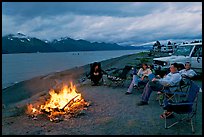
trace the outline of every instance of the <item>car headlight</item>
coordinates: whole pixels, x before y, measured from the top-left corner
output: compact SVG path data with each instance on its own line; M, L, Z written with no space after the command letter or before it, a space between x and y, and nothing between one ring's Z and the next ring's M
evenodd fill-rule
M166 62L164 62L163 65L165 66L169 63Z

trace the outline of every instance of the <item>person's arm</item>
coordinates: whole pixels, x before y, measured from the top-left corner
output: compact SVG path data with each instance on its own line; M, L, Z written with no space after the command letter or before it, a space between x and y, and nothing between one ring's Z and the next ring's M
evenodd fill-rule
M148 75L152 73L153 73L151 69L148 69Z
M195 71L191 69L192 70L188 70L190 71L188 75L187 76L191 78L195 76L196 75L197 75Z
M149 69L145 70L145 73L143 73L143 76L141 78L141 80L144 80L145 77L148 77L149 74L152 74L152 71Z
M166 77L159 80L162 85L171 86L175 86L181 79L181 77L179 73L170 75L168 74Z
M188 77L187 76L187 72L185 70L187 69L183 69L179 71L179 74L184 78Z
M183 69L179 71L179 74L182 75L183 71Z
M181 71L180 73L183 78L189 78L189 79L195 76L196 75L197 75L195 71L191 69L187 71Z
M140 68L137 74L137 76L141 77L141 74L142 68Z

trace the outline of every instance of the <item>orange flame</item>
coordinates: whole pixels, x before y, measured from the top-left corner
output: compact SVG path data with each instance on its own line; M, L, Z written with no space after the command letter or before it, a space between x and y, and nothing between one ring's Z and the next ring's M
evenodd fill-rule
M35 107L31 104L30 103L27 107L27 111L26 112L27 114L31 114L33 116L38 116L36 115L43 113L38 110L39 109L33 108Z
M32 106L32 104L30 105L28 105L28 113L31 114L38 114L42 113L42 111L49 113L49 117L51 118L56 116L57 115L62 115L68 112L72 112L73 114L73 110L75 113L76 111L84 109L83 107L89 105L89 103L85 102L80 93L77 93L76 86L73 85L71 81L69 88L67 85L63 86L62 91L61 89L58 93L53 90L53 89L49 91L50 99L46 101L44 105L40 105L40 110L37 109Z
M50 93L51 98L44 104L46 105L41 105L41 107L40 108L45 110L45 111L49 112L56 108L61 109L69 102L74 98L74 100L72 101L81 100L81 94L80 94L76 92L76 88L71 82L71 86L69 89L67 85L64 86L62 90L58 93L57 94L54 90L50 90L49 95Z

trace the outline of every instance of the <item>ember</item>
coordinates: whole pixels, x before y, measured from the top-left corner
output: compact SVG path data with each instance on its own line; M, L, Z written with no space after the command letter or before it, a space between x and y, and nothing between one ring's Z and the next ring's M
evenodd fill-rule
M27 106L27 114L31 115L31 116L36 118L38 114L47 114L50 119L50 121L59 121L65 118L75 117L76 116L80 114L82 114L83 110L87 109L86 107L90 106L89 105L89 103L84 100L81 95L81 94L76 92L76 87L71 83L69 88L66 84L59 92L54 91L53 89L49 91L50 98L42 105L38 105L36 108L31 104Z

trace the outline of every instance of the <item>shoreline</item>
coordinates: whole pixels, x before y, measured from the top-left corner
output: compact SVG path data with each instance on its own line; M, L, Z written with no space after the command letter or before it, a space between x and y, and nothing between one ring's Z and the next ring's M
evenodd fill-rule
M85 75L90 69L90 64L88 64L78 67L74 67L63 71L57 72L52 72L48 74L37 76L30 79L19 82L13 85L6 88L2 89L2 96L3 104L8 104L17 102L20 100L17 98L24 99L28 98L41 91L50 89L51 88L59 82L60 80L66 83L68 81L72 81L77 84L80 78L85 77ZM111 67L122 68L126 65L135 65L142 62L135 60L135 58L142 58L147 57L148 59L147 51L144 52L140 52L133 54L125 55L118 57L100 61L101 63L102 69L105 70ZM14 94L16 89L22 96L21 97L17 95L19 97L15 97L11 98L12 94L13 92ZM38 85L38 88L35 87L35 85ZM24 95L26 96L24 98L23 95ZM7 98L10 98L9 101ZM120 61L125 60L122 62Z
M149 135L156 134L191 134L188 129L182 130L167 130L163 128L164 124L162 120L159 119L159 116L163 111L155 99L156 94L153 94L150 100L149 106L139 107L134 106L140 99L142 91L134 91L132 95L124 95L129 85L131 79L130 78L124 88L119 87L97 86L91 86L88 80L88 84L80 84L80 79L85 77L86 72L89 72L90 68L89 64L58 72L51 73L48 75L42 75L16 84L6 89L2 90L2 134L5 135L13 134L20 135L30 135L32 134L37 135L68 134L75 135L88 134L86 135L95 134L100 135L107 134L127 134L138 135L145 134ZM71 80L76 87L78 92L79 90L85 100L93 102L92 104L85 113L84 116L63 121L59 123L54 123L44 118L39 117L36 121L31 119L25 114L25 108L28 103L38 103L47 96L50 89L56 89L63 83L69 83ZM138 65L145 61L151 63L153 57L149 57L147 53L142 52L123 56L101 61L101 65L103 70L113 67L122 68L126 65ZM202 122L199 120L202 119L202 109L199 109L198 114L199 123L197 125L197 130L196 134L202 134ZM202 104L202 93L199 93L200 98L198 108L201 108ZM149 131L148 129L150 125L153 130ZM158 131L158 125L160 126Z
M50 75L55 75L57 73L61 73L62 72L71 70L77 68L82 67L84 67L91 64L87 64L80 66L76 66L71 68L60 71L54 71L47 74L43 74L41 75L35 76L31 78L20 81L18 81L7 84L9 86L2 86L2 90L5 90L10 87L14 86L19 83L27 81L38 77L46 77ZM111 60L109 59L105 60L102 61L104 61ZM119 56L122 57L127 55L122 55L124 56ZM115 57L115 58L119 58L120 57ZM114 59L114 58L110 58L113 59ZM102 62L101 60L100 62Z
M3 78L2 85L2 89L12 86L17 83L34 78L40 76L47 75L51 73L59 72L63 71L77 67L83 66L92 62L94 62L94 60L103 61L108 59L115 58L126 55L130 54L134 54L138 52L143 52L139 50L135 50L131 51L130 50L124 51L123 50L119 52L118 51L114 52L112 56L111 53L113 51L107 51L103 52L106 54L107 52L107 55L103 57L102 54L95 52L82 52L81 51L80 56L74 56L70 53L69 52L67 56L66 53L68 52L62 52L64 53L57 55L55 52L51 58L52 54L46 53L46 55L40 55L40 57L45 58L45 60L49 61L49 56L53 61L52 61L47 65L43 65L46 63L42 63L42 61L37 61L37 59L41 60L39 59L41 58L33 59L37 55L33 55L35 54L28 56L27 54L27 57L31 57L31 59L29 60L36 62L36 65L40 67L35 67L35 64L33 67L29 68L30 65L28 66L26 60L22 61L22 65L28 67L23 68L17 66L17 68L16 73L9 65L5 65L12 61L10 56L8 61L2 62L6 63L2 69L3 69L2 80ZM63 58L68 57L75 59L75 57L77 62L79 61L79 63L70 62L71 63L66 63L67 61ZM92 55L97 56L95 55L100 54L100 56L92 59ZM18 64L11 63L13 67L13 65L17 65ZM82 61L78 59L82 57ZM59 58L60 62L56 62ZM55 64L59 64L56 67ZM57 59L55 62L55 57ZM83 59L83 58L87 58L88 59ZM17 70L20 69L19 70L19 73ZM59 56L62 55L62 57ZM20 58L22 58L21 55ZM5 69L8 68L8 70ZM39 69L40 71L37 70Z
M2 86L2 90L6 90L5 89L15 85L15 84L29 80L37 77L44 77L50 75L52 75L56 73L60 73L61 72L70 70L75 68L84 67L88 65L90 65L90 63L80 66L75 66L71 68L60 71L56 71L50 72L47 74L43 74L36 76L35 76L31 78L20 81L13 82L6 85L10 85L8 86ZM122 56L111 58L109 59L105 59L101 61L97 61L100 62L106 62L106 61L118 58L122 58L126 56L128 55L122 55ZM143 52L149 52L147 51L140 51L142 52L134 53L137 54ZM131 54L127 54L129 55L133 55L135 54L133 53ZM82 51L81 51L79 52L84 52Z
M89 64L78 66L72 68L57 72L56 71L41 75L25 80L18 82L10 86L6 87L2 89L2 93L12 92L15 88L18 88L22 86L27 84L28 85L36 82L32 82L39 80L43 82L46 81L46 80L52 82L50 83L52 84L47 87L51 88L54 86L50 86L57 84L60 79L64 82L66 83L67 80L75 83L78 84L80 80L80 78L84 78L87 72L88 73L90 70L90 62ZM98 61L101 62L102 69L104 70L108 69L112 67L118 68L122 68L126 65L134 66L135 65L137 66L141 64L145 61L147 64L151 64L154 57L152 56L149 57L148 55L148 51L144 51L133 54L123 55L119 57L111 58L106 60ZM28 89L30 89L29 86ZM158 55L161 56L163 55ZM45 86L44 89L46 86L45 84ZM24 89L25 90L28 88ZM33 95L35 94L30 94Z

